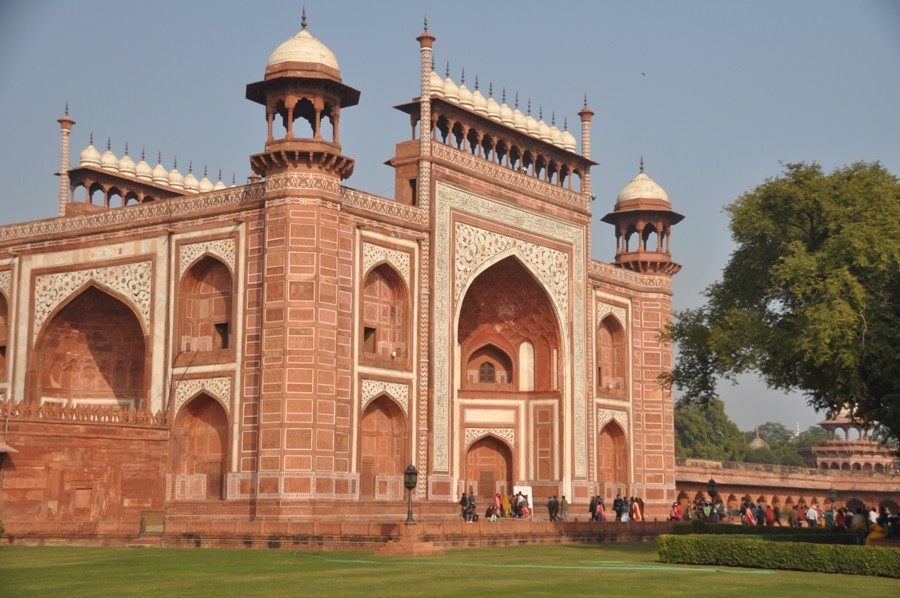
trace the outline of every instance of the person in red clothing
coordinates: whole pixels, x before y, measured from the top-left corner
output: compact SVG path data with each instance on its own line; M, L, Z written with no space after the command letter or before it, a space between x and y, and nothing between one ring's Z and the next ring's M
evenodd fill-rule
M774 526L776 519L776 515L774 510L771 505L767 505L765 515L765 526Z
M743 523L747 525L756 525L756 521L753 512L752 503L748 502L744 504L744 519Z

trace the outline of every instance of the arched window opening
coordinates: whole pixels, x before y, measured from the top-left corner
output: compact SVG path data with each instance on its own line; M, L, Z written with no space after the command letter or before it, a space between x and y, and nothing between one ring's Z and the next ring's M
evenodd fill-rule
M145 196L143 200L143 203L146 203L156 201L156 198L152 196L148 195L149 196Z
M508 147L506 142L502 140L498 141L496 150L497 152L497 163L502 166L508 166L508 160L507 156L508 152Z
M824 462L822 464L821 462L820 469L826 470L827 468L828 470L828 463Z
M863 463L862 470L865 471L873 471L873 465L870 463L865 463L864 465Z
M840 469L844 471L850 471L851 469L851 467L849 463L847 462L843 462L841 465Z
M482 363L479 369L479 383L486 384L494 384L496 380L495 371L495 366L491 363L486 361Z
M618 320L610 315L603 320L598 328L597 349L597 391L599 395L617 398L625 398L627 385L627 354L624 330Z
M72 202L76 202L81 197L87 197L89 200L89 194L87 188L83 182L78 182L72 186L69 201Z
M180 353L212 352L231 349L232 345L232 278L229 269L220 261L210 256L205 256L197 262L186 272L182 282L180 302ZM183 355L182 360L193 361L194 355Z
M880 463L879 463L875 465L875 471L879 473L883 473L884 471L884 466Z
M840 467L839 463L835 462L832 462L830 465L830 469L833 470L839 470L840 468Z
M492 436L487 436L473 443L466 453L465 463L466 467L465 478L467 488L485 500L492 499L496 493L508 494L512 491L513 463L512 454L508 446L500 440ZM528 499L534 504L534 496Z
M625 494L625 490L627 483L628 459L628 450L625 435L623 431L616 422L610 422L599 432L597 440L597 459L598 475L597 479L601 490L601 494L610 506L617 493Z
M9 324L8 326L9 316L8 303L3 293L0 293L0 380L6 380L6 374L7 349L9 342Z
M408 327L407 322L408 302L407 291L403 280L395 270L386 264L381 264L369 273L365 281L362 311L363 336L361 340L361 353L364 358L376 360L383 365L405 365L408 358Z
M124 201L124 205L127 206L132 205L136 205L140 203L137 193L133 192L128 192L125 196Z
M462 151L465 140L465 135L464 128L461 122L455 122L452 128L453 140L453 147Z
M485 134L482 138L481 145L482 143L482 156L486 159L490 161L494 161L494 151L495 145L493 137L489 134Z
M578 170L574 170L575 179L574 183L572 187L573 191L580 193L582 190L582 173Z
M534 352L534 347L531 343L526 341L521 344L519 348L519 391L533 391L535 386L534 371L535 373Z
M146 350L143 326L131 308L112 296L91 286L60 310L45 329L35 346L33 361L36 385L35 394L38 402L57 402L70 405L85 404L115 404L131 408L144 408Z
M185 484L186 488L176 490L177 494L200 500L219 500L224 498L224 488L227 454L228 420L226 412L216 400L202 393L189 402L184 408L178 418L175 437L175 465L179 484Z
M272 128L272 138L276 140L286 138L287 134L287 113L283 99L275 103L271 116Z
M106 197L104 188L99 183L95 183L90 186L89 199L89 203L96 206L106 206Z
M512 146L509 153L510 159L510 167L515 171L520 171L521 167L522 157L521 150L516 146Z
M634 224L628 226L625 234L624 245L624 249L625 253L633 251L630 246L632 235L637 235L637 230ZM638 242L638 249L640 249L640 242Z
M381 396L372 401L366 408L360 423L359 455L360 471L360 498L403 499L402 475L408 462L405 418L402 412L394 402L385 396Z
M110 208L117 208L124 207L124 203L122 195L121 190L115 187L108 190L107 197L106 206Z
M645 251L659 251L660 243L658 233L655 226L651 224L647 224L642 231L642 249Z
M447 144L449 139L450 131L450 124L448 119L444 116L440 116L437 121L437 125L435 128L436 133L438 134L442 143Z
M860 463L853 463L852 466L852 470L855 471L861 471L862 468L861 467Z
M312 102L306 98L302 98L294 105L292 130L294 138L311 139L315 137L316 117L316 113Z
M477 388L482 385L495 385L507 390L512 390L512 362L507 353L492 344L488 344L474 351L469 357L467 361L466 373L468 386Z
M471 154L476 155L478 154L478 131L473 128L469 129L467 137L467 142L465 146L466 151Z

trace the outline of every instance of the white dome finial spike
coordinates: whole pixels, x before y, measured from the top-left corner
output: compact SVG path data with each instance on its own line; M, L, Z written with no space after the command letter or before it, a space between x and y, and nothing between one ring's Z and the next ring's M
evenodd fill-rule
M515 108L518 109L519 107L519 95L518 90L515 95Z
M91 131L90 136L89 145L93 145L93 134Z
M527 113L529 117L531 114L532 107L531 106L531 102L530 98L529 98L527 106Z
M162 165L161 164L161 151L158 151L158 164Z
M551 122L551 126L555 126L555 111L552 112Z
M476 74L475 82L475 86L474 89L477 90L479 89L479 84L478 75Z
M461 72L461 85L464 85L465 81L465 69L463 68Z
M145 161L145 148L146 147L142 146L141 159L143 161Z
M492 84L492 80L489 84L489 97L493 98Z
M111 139L112 138L108 137L107 151L111 151Z
M643 155L641 155L640 164L640 173L643 173L644 171L644 162Z
M301 22L302 30L306 30L307 28L307 23L306 16L305 5L303 5L302 10L302 18Z
M506 102L506 94L505 87L503 87L502 92L502 101L501 103L505 104Z
M446 78L449 78L450 76L450 63L451 62L447 61L446 70Z
M125 151L124 149L125 156L128 156L129 151L128 148L128 144L126 141L125 147Z

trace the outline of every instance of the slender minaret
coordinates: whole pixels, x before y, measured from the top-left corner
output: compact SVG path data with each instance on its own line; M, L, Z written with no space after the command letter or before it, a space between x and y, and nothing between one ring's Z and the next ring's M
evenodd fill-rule
M66 103L65 116L57 120L61 127L61 156L60 169L58 174L60 178L59 205L59 211L58 215L61 217L65 215L67 202L69 197L69 179L68 172L70 164L70 135L72 127L77 122L69 117L68 103Z
M418 197L416 202L418 206L428 209L428 204L430 189L430 176L431 164L430 160L431 148L431 104L430 100L432 61L432 47L436 38L428 32L427 15L424 19L424 32L415 39L420 43L421 75L420 123L420 154L418 180L416 187Z
M587 159L590 159L590 132L591 120L594 113L588 106L587 95L585 92L584 101L584 108L577 114L580 116L582 124L582 156ZM590 167L586 166L582 181L581 192L589 198L591 194L590 173Z

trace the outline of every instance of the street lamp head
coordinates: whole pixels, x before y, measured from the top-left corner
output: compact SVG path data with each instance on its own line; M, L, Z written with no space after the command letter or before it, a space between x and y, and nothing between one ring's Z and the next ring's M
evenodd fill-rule
M827 497L830 503L831 502L833 506L836 503L837 499L837 493L836 489L832 486L827 492Z
M406 489L410 491L416 487L417 481L418 473L414 465L410 464L407 468L404 473L404 485Z
M711 499L717 495L717 484L713 478L710 479L707 485L707 490L709 495Z

